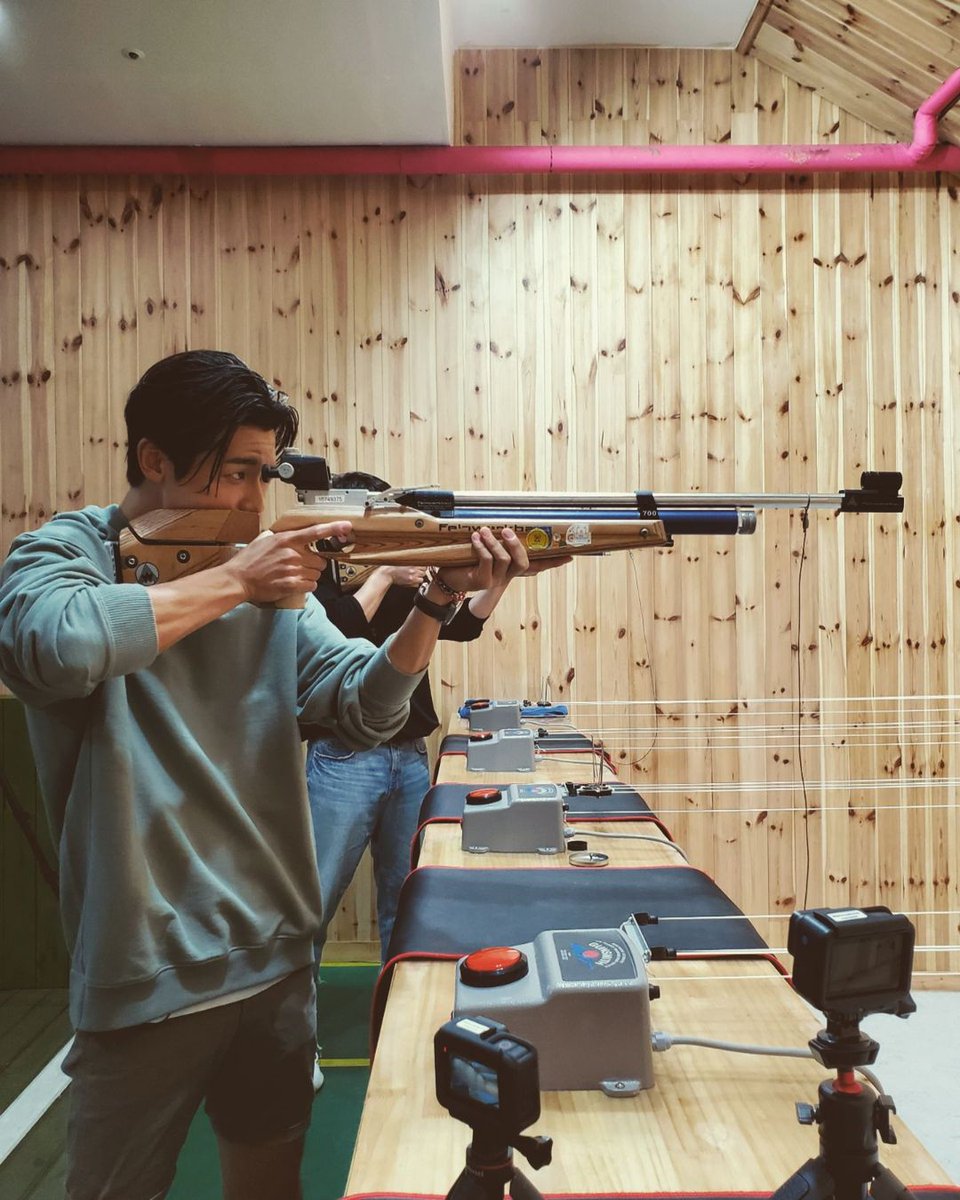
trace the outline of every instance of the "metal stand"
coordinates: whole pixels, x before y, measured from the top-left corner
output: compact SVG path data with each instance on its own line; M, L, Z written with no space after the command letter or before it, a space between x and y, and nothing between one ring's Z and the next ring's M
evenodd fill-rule
M543 1200L541 1194L531 1181L514 1165L511 1146L474 1128L473 1139L467 1149L465 1167L447 1194L447 1200L503 1200L505 1186L513 1200ZM551 1161L552 1152L551 1138L519 1136L513 1144L536 1170Z
M856 1079L854 1068L874 1062L879 1048L876 1042L860 1033L858 1026L832 1022L828 1015L828 1027L809 1043L816 1058L826 1066L838 1068L836 1078L822 1081L818 1090L818 1106L797 1103L797 1118L803 1124L818 1124L820 1153L805 1163L774 1192L770 1200L862 1200L869 1195L877 1200L912 1200L912 1193L879 1161L878 1138L888 1144L897 1142L888 1120L895 1109L892 1099Z

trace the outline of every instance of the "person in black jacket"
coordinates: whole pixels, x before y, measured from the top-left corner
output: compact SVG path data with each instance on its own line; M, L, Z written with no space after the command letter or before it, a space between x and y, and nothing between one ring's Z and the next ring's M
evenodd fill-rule
M324 911L323 928L317 947L318 963L330 919L335 914L368 842L371 846L377 894L377 916L382 955L385 959L395 917L398 895L409 866L410 843L415 832L421 802L431 779L425 740L440 724L426 675L411 696L409 717L402 729L387 742L370 750L355 751L325 731L310 728L302 731L307 741L307 785L313 824ZM320 579L314 594L334 624L349 637L365 637L379 647L402 625L410 611L426 571L423 567L387 566L376 568L355 591L340 592L331 562ZM466 642L477 638L505 591L506 585L475 592L440 630L440 639ZM335 487L382 491L391 486L380 478L360 471L335 476ZM533 574L567 560L556 560L531 566L524 574Z

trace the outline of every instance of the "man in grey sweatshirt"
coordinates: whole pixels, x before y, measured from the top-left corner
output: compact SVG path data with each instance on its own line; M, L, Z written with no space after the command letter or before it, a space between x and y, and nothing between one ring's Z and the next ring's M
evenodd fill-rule
M71 957L70 1010L77 1035L65 1067L72 1077L67 1190L70 1200L154 1200L167 1194L190 1120L204 1100L218 1136L225 1194L230 1200L300 1197L299 1169L312 1096L315 1012L310 963L323 912L303 772L299 722L327 729L356 749L372 747L399 731L407 717L409 697L424 673L452 593L502 585L527 567L526 553L512 533L474 535L475 566L443 570L441 584L430 584L400 630L381 648L340 635L311 595L301 611L268 607L288 593L312 593L325 562L310 549L317 539L349 535L347 522L256 538L222 565L151 587L117 582L116 545L126 523L156 508L264 509L263 469L294 441L299 418L283 396L231 354L194 350L163 360L146 372L126 402L129 492L121 504L63 513L15 541L0 577L0 677L25 704L45 805L59 853L62 916Z

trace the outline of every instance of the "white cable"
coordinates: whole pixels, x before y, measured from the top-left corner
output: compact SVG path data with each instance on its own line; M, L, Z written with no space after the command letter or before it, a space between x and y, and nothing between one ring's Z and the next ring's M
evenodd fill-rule
M731 1052L767 1056L805 1058L817 1061L810 1048L765 1046L735 1043L683 1035L674 1035L661 1031L651 1032L651 1041L654 1052L663 1052L677 1045L689 1045ZM860 1066L853 1068L864 1076L879 1093L885 1094L885 1090L877 1076L869 1068Z

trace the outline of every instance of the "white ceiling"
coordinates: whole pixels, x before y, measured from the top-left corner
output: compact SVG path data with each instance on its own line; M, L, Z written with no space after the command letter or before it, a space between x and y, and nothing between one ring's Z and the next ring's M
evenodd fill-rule
M606 45L735 46L757 0L0 0L0 143L36 144L285 145L449 143L453 55L458 47ZM124 56L130 50L143 53L138 60Z

